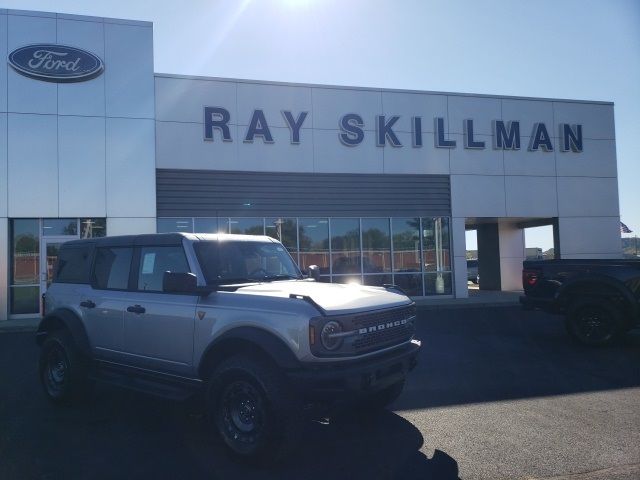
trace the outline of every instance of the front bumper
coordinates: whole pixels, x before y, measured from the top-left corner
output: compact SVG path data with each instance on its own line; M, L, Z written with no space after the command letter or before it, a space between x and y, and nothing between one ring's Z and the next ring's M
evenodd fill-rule
M312 365L306 364L297 369L288 371L287 374L292 384L302 393L305 398L313 400L336 400L363 395L381 390L404 379L409 372L417 365L417 357L422 343L415 339L406 345L380 356L354 361L333 362Z

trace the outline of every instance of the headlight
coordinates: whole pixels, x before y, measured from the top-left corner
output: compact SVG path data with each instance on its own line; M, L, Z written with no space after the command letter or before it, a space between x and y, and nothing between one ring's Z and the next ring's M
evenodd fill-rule
M320 335L322 344L326 350L335 350L341 345L342 341L342 337L339 335L342 331L342 326L338 322L334 321L329 321L323 327Z

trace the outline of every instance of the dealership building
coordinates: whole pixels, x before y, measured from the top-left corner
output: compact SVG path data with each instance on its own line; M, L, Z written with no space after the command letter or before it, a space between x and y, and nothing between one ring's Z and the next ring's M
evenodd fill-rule
M152 23L29 11L0 10L0 87L0 319L38 315L61 243L74 238L169 231L265 234L281 240L301 267L318 264L323 281L399 285L415 297L467 297L466 230L477 230L481 289L494 290L520 289L525 227L552 225L555 253L560 258L620 258L621 252L613 103L329 86L185 76L154 72Z

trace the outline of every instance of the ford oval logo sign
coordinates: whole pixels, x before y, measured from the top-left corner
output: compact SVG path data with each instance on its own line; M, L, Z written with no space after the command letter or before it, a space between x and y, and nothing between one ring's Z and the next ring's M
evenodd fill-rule
M21 47L14 50L8 55L8 63L19 73L28 77L40 80L54 82L76 82L89 80L100 75L104 69L104 65L101 59L92 53L81 49L69 46L52 44L35 44Z

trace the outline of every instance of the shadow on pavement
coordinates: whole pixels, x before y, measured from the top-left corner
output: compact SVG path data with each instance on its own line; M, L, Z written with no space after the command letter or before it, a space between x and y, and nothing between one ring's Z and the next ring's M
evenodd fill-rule
M423 445L423 435L410 422L391 412L385 411L370 421L346 418L329 424L311 422L306 426L304 440L293 458L284 464L267 469L247 466L236 462L227 453L222 443L209 433L207 423L200 412L185 404L177 404L130 392L98 387L94 399L83 406L72 408L54 407L43 399L36 385L29 382L23 401L13 396L1 407L3 428L0 434L0 478L13 479L95 479L108 478L147 479L306 479L435 479L451 480L459 478L457 462L445 453L437 450L430 459L419 450Z
M285 465L269 470L246 467L232 461L222 445L210 434L202 415L185 404L178 404L104 386L98 387L95 400L78 409L53 408L44 398L36 376L37 350L32 333L0 334L0 479L184 478L293 479L458 479L458 461L437 449L430 458L421 451L425 441L419 430L404 418L391 412L384 412L369 421L353 418L338 419L329 425L310 423L296 455ZM630 335L621 345L602 349L584 348L571 343L564 332L561 318L537 312L523 312L516 308L497 308L444 310L436 312L422 311L416 333L424 341L419 364L410 377L404 393L393 407L396 411L635 387L640 386L640 335Z

